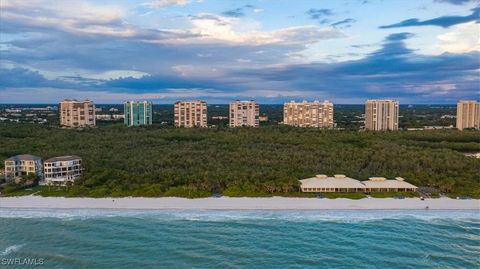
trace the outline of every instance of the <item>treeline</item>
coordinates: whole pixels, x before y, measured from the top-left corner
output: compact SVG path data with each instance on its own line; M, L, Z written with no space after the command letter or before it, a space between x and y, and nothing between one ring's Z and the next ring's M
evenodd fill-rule
M0 124L0 156L2 160L13 155L29 153L46 158L54 156L75 154L82 157L85 170L84 177L64 195L79 196L184 196L191 197L208 196L215 192L235 196L257 196L274 194L285 195L298 195L299 180L319 174L343 174L365 181L369 176L401 177L418 186L431 186L453 195L462 194L480 197L480 185L479 180L480 160L465 156L463 152L480 151L480 133L476 131L441 130L414 132L373 132L322 130L279 126L267 126L259 128L242 128L180 129L156 126L129 128L119 124L81 130L72 130L29 124Z

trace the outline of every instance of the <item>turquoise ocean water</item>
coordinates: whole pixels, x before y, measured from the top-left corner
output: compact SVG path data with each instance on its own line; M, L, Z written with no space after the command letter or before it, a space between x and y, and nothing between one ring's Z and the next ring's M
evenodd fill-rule
M114 210L32 210L0 209L0 262L0 268L184 268L480 268L480 216L478 211L384 211L374 210L352 211L217 211L185 210L166 211ZM27 258L38 265L25 264ZM17 265L5 265L16 260Z

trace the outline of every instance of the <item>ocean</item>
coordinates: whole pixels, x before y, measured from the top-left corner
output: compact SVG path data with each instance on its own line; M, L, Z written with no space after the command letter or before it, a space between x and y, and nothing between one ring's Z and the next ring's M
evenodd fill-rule
M0 268L178 268L480 268L480 215L478 211L468 210L408 210L375 210L271 211L173 210L75 210L41 209L0 209Z

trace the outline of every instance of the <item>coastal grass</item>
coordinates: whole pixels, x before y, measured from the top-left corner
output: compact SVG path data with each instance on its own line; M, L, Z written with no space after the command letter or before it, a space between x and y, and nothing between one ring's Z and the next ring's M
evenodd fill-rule
M321 194L324 198L331 199L344 198L358 200L356 199L361 199L366 198L366 195L364 193L358 192L352 192L350 193L346 192L344 193L321 193Z
M420 197L420 194L416 192L373 192L369 194L369 195L374 198L393 198L398 197L413 198Z

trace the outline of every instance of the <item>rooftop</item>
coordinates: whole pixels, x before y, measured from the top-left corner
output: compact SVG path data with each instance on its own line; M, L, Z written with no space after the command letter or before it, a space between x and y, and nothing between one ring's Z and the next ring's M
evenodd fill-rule
M325 175L317 175L314 177L301 180L302 188L350 188L365 189L365 186L359 181L355 179L350 178L344 175L336 175L332 177L329 177Z
M5 159L8 161L14 161L37 160L41 160L41 158L40 157L28 154L21 154L23 155L18 155L10 157L11 158Z
M368 188L387 188L391 189L402 188L400 189L407 188L418 188L415 186L407 182L402 178L398 177L394 179L387 179L383 177L370 177L369 180L361 182Z
M82 101L75 99L65 99L61 102L63 103L64 102L72 102L81 103L90 102L94 103L93 102L87 99L83 101Z
M73 155L68 155L64 156L59 156L50 158L44 161L46 162L50 162L65 161L69 161L81 159L79 156Z

